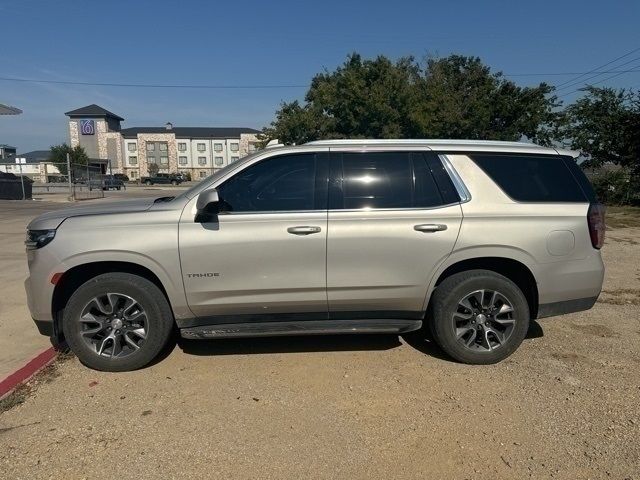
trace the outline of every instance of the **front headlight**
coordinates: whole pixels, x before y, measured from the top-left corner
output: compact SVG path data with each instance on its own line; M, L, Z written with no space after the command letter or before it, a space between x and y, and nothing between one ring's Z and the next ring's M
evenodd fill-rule
M49 243L53 240L55 236L56 230L28 230L26 239L25 243L27 250L33 250L38 249L43 247Z

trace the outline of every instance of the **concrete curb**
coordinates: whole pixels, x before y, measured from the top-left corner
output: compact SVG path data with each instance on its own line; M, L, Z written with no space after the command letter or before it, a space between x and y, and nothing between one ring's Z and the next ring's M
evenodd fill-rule
M52 362L56 356L56 350L52 347L49 348L40 353L18 370L4 378L0 383L0 398L3 398L7 394L14 390L17 386L27 381L40 370Z

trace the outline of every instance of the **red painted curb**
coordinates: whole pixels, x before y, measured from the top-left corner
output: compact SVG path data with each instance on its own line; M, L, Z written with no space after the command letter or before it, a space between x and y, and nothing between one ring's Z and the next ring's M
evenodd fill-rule
M25 365L13 373L9 375L0 382L0 398L1 398L18 386L20 384L26 381L41 369L50 363L56 356L55 348L51 347L36 356Z

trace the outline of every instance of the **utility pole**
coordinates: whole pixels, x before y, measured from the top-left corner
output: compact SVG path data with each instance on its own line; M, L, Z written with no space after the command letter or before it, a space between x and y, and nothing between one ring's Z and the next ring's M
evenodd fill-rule
M71 175L70 154L68 153L66 154L67 170L68 181L69 191L69 199L71 199L75 200L73 192L72 180Z
M24 179L22 169L22 159L18 159L19 168L20 174L21 183L22 191L22 200L25 200L26 198L25 190L24 185Z

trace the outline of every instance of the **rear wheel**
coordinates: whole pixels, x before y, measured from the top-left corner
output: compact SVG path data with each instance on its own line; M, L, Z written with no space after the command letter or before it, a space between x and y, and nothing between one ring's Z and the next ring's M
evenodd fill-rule
M433 295L433 303L431 327L435 340L445 352L458 361L471 364L490 364L499 362L513 353L523 341L528 330L530 315L528 304L524 295L517 285L507 278L492 271L473 270L453 275L444 280L437 288Z
M175 186L179 184L178 183L176 180L172 180L171 183L171 185Z
M141 277L125 273L107 273L93 278L78 288L71 297L64 311L62 324L65 337L69 346L83 364L96 370L111 371L126 371L141 368L153 360L162 350L169 340L174 322L172 312L164 295L155 284Z
M152 185L152 182L149 180L148 180L144 182L146 183L144 184L148 185Z

